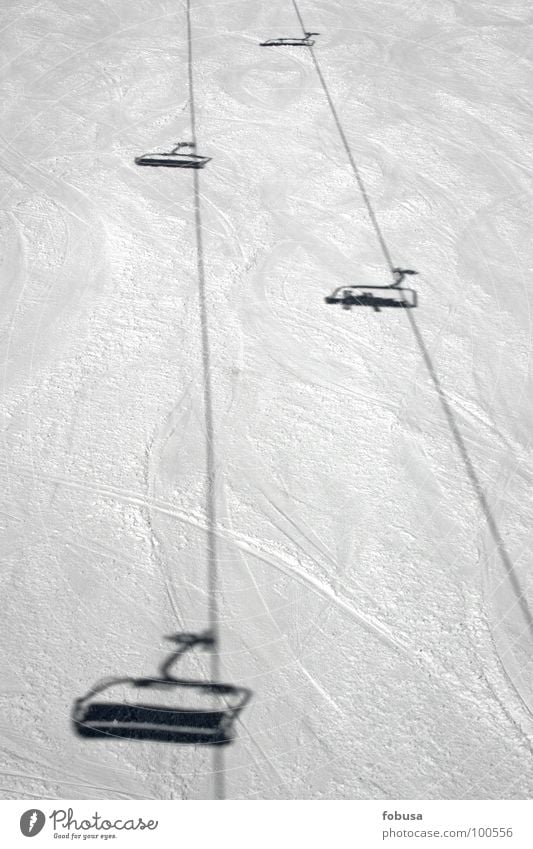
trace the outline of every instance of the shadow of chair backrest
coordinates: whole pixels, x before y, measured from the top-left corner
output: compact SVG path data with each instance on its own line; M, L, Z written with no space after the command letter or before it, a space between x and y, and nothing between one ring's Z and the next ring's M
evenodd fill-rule
M109 678L100 682L74 703L72 719L76 733L83 737L106 739L121 738L201 745L226 745L233 741L235 720L252 695L247 688L214 682L172 677L168 672L169 667L189 648L196 644L209 642L207 638L179 634L175 641L183 636L187 639L162 665L162 676L153 678Z

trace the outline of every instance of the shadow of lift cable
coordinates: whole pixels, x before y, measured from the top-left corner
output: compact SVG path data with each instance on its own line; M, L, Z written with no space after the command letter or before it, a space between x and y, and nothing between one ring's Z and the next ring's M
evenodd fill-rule
M470 455L447 394L441 382L412 309L407 309L405 313L410 324L428 373L439 401L468 480L483 515L497 553L514 596L514 601L505 615L516 607L520 617L523 630L533 639L533 614L529 600L508 550L489 501ZM385 260L393 279L390 289L398 288L398 277L401 278L402 270L394 267L390 252L378 221L364 182L358 168L313 46L308 47L321 85L343 145L357 182ZM533 717L533 706L527 701L522 692L521 682L507 669L503 654L496 648L501 666L528 713ZM304 36L307 31L297 0L291 0Z
M211 159L196 153L197 144L191 0L186 0L187 64L191 140L178 142L170 152L150 153L137 157L134 162L140 166L192 169L194 212L198 281L198 294L206 456L205 466L206 480L205 508L207 524L206 552L208 615L209 631L200 635L182 633L172 638L180 646L163 665L160 676L155 678L112 678L103 680L73 704L73 721L77 734L87 737L125 737L130 739L202 744L228 744L233 738L232 729L238 715L252 695L250 690L220 682L220 655L218 581L217 503L218 477L215 453L215 428L213 408L210 343L199 172ZM209 681L201 681L175 678L168 673L169 665L177 660L183 652L196 645L203 645L210 653ZM213 790L215 799L225 799L225 773L223 753L220 748L213 748ZM193 695L198 703L184 707L177 699L187 693L189 703ZM154 703L147 701L154 693L164 702Z

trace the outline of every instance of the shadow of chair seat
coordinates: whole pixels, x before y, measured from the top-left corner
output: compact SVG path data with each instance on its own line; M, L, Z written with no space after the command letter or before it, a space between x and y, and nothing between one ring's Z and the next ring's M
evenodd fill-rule
M84 737L100 738L111 737L179 743L183 744L228 745L232 739L233 716L227 711L205 710L169 709L150 704L130 705L112 702L107 703L95 702L87 706L81 718L75 720L78 735Z

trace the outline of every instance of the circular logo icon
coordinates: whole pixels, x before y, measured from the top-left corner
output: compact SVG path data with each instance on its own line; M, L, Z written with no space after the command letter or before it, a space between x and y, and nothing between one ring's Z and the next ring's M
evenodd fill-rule
M37 809L29 809L20 817L20 828L23 835L27 837L33 837L40 833L45 824L46 818L44 813Z

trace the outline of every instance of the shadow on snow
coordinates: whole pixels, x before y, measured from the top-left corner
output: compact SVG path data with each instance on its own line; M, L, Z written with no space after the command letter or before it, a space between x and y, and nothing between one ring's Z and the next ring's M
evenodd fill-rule
M186 679L173 676L169 670L186 651L196 646L213 649L215 640L209 631L202 634L180 633L168 638L178 645L161 665L159 677L136 678L126 677L109 678L97 683L87 694L75 701L71 718L78 736L97 738L123 738L200 745L227 745L233 741L233 726L239 714L251 697L251 691L246 688L208 681Z
M375 286L356 285L339 287L330 295L325 297L325 302L329 304L341 304L343 309L349 309L356 306L368 306L377 312L384 308L395 308L410 309L418 307L418 298L415 289L402 287L401 284L406 275L413 275L418 272L408 269L394 268L393 272L395 277L395 282L389 285ZM378 292L377 296L374 292Z

